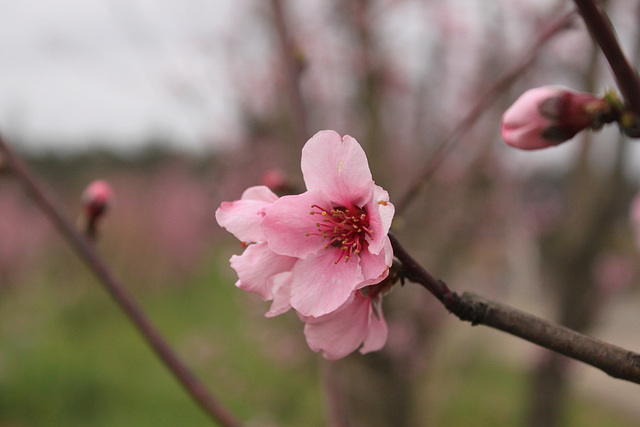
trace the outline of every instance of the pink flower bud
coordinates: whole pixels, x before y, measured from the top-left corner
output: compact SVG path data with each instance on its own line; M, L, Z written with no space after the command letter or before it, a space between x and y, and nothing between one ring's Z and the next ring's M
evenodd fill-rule
M281 192L285 190L289 187L289 183L286 174L283 170L279 169L269 169L262 175L261 179L261 183L273 191L277 193Z
M84 190L82 197L83 208L86 219L86 232L91 237L95 237L97 229L96 229L99 218L105 213L113 199L113 192L109 183L103 180L95 180Z
M535 150L555 146L572 138L579 132L589 127L596 127L600 125L597 119L609 108L606 102L602 99L590 94L571 91L562 87L551 87L547 86L531 89L522 94L504 114L502 119L501 134L504 141L510 146L524 150Z

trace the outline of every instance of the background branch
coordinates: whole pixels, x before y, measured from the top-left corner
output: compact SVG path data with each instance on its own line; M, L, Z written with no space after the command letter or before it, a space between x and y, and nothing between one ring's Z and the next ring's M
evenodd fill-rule
M167 342L146 317L132 296L126 289L115 277L99 255L92 243L79 232L63 215L51 196L46 193L42 186L32 175L26 166L12 151L2 137L0 137L0 152L8 168L23 185L33 199L53 224L72 246L80 257L96 276L107 292L111 295L152 349L190 395L205 411L211 418L223 426L234 427L241 425L212 395L206 388L190 371L179 358Z
M406 278L423 286L441 301L447 309L462 320L470 322L474 325L482 324L514 335L558 353L598 368L613 377L640 384L640 354L625 349L582 334L558 324L553 323L498 302L467 292L459 295L449 289L444 282L438 280L413 259L394 235L389 234L395 255L402 264L402 273Z
M427 182L444 161L447 155L473 126L494 102L509 89L528 67L532 64L540 50L551 38L570 26L575 16L575 10L563 14L542 31L530 49L499 77L497 81L484 92L454 129L442 140L428 160L424 168L411 184L404 194L395 205L397 213L402 213L416 197Z

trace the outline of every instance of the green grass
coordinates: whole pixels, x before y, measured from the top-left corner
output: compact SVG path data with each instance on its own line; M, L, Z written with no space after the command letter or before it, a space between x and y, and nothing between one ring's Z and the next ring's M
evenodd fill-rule
M156 358L112 301L86 273L70 272L62 268L51 268L23 286L2 290L0 301L0 426L209 426L208 420ZM182 283L152 287L146 284L133 289L145 311L184 360L230 410L249 425L320 426L325 425L316 355L306 348L300 322L292 312L274 319L263 318L268 304L235 288L226 261L213 261L198 275ZM440 390L440 398L425 397L424 416L435 426L521 426L527 390L526 373L499 363L484 355L464 358L450 358L440 367L429 367L430 372L441 372L425 381L425 388ZM608 409L575 397L569 403L566 426L608 426L625 427L635 425Z
M56 281L39 278L26 289L15 289L4 294L0 304L0 425L122 426L197 426L209 424L204 414L186 395L174 379L163 367L108 296L89 278L81 278L63 286ZM149 316L193 370L210 388L218 398L243 420L275 423L279 425L322 425L321 397L313 355L307 353L287 364L265 356L261 344L251 332L258 323L270 322L287 331L287 320L270 320L246 315L247 296L235 289L228 279L221 280L214 267L187 283L157 290L145 289L136 292Z

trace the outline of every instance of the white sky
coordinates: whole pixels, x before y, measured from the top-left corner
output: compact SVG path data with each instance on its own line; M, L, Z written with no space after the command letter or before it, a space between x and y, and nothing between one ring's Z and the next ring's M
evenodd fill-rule
M149 135L165 136L191 148L200 148L228 135L235 124L233 101L224 63L225 40L243 9L242 0L22 0L17 2L1 1L0 26L0 131L30 147L39 146L51 141L60 148L81 147L98 140L124 145Z

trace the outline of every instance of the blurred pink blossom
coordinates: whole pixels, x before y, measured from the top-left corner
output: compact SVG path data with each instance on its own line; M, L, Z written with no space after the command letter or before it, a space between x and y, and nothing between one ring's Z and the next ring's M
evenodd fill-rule
M502 119L501 134L504 141L510 146L524 150L535 150L555 146L572 138L579 132L595 124L595 114L608 108L604 100L591 94L575 92L562 87L545 86L531 89L522 94L504 114Z
M636 272L635 263L629 257L611 253L607 253L602 255L597 259L593 270L593 274L595 281L603 295L607 296L611 296L626 290L633 282Z
M305 320L311 331L332 331L339 321L358 316L360 328L348 346L353 352L364 340L366 348L377 349L380 335L375 333L370 340L363 336L364 307L371 307L371 298L360 299L363 294L354 291L379 283L387 277L393 256L388 234L394 211L387 192L374 183L365 154L358 142L350 136L341 137L335 131L320 131L308 141L302 151L302 170L307 192L298 195L278 197L265 186L251 187L243 193L241 200L223 203L216 212L217 222L248 246L242 255L231 257L231 264L238 274L237 286L274 302L267 316L277 315L293 307ZM346 344L336 336L334 341L326 339L313 340L316 349L322 349L328 357L343 353ZM341 348L334 353L331 342L335 342ZM319 321L312 318L319 319L335 312L335 316ZM386 341L386 331L381 346Z
M89 236L94 237L97 233L97 227L98 223L108 209L110 204L113 202L113 191L110 184L104 180L95 180L88 185L84 191L82 196L82 200L86 223L86 231Z
M270 189L275 192L285 191L290 185L285 172L282 169L268 169L262 176L261 179L262 184Z

